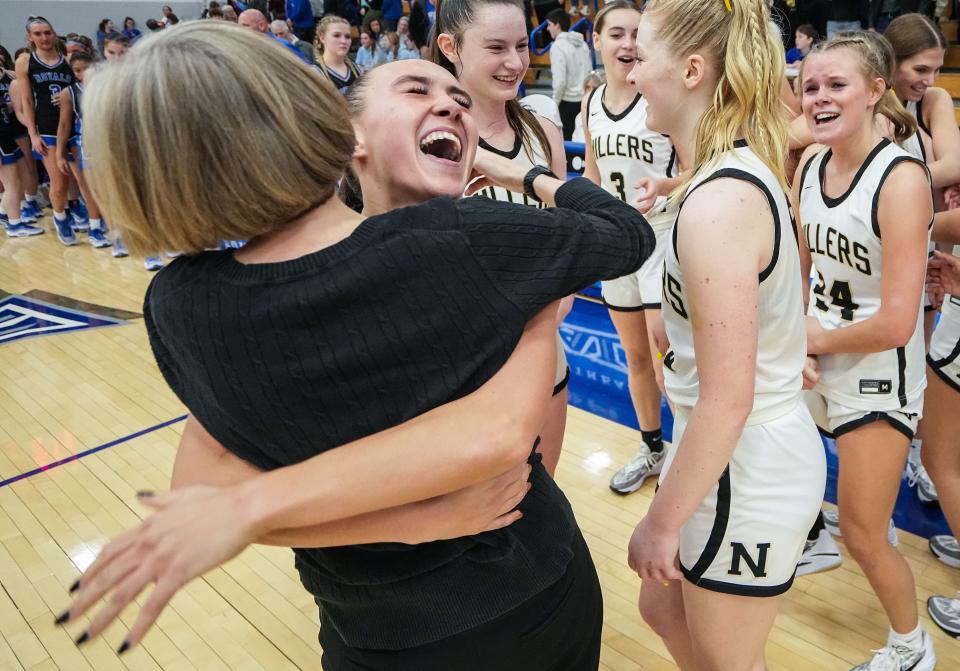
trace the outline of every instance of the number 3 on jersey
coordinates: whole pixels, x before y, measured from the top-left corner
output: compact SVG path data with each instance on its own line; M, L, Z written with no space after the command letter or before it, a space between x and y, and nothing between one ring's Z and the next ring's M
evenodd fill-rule
M846 321L853 321L855 311L861 306L853 301L851 289L848 282L838 280L833 282L829 292L832 304L840 309L841 318ZM816 297L815 302L816 308L824 312L828 311L828 306L825 300L825 280L822 274L818 272L818 281L812 290Z
M627 201L625 190L625 179L623 174L619 172L614 172L610 174L610 179L616 190L618 198L623 202Z

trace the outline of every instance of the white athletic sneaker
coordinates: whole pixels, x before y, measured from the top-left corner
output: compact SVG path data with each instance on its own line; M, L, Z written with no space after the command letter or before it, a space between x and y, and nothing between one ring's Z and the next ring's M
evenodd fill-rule
M936 664L936 656L930 639L926 632L922 631L922 644L919 649L912 649L902 646L886 646L874 652L874 657L869 661L855 667L850 671L934 671Z
M960 639L960 599L941 596L932 596L928 598L927 605L928 612L933 620L944 632L953 637Z
M838 537L842 537L839 522L839 510L825 510L823 513L824 525L831 535ZM897 547L899 543L898 533L892 518L889 523L888 532L888 541L893 547Z
M642 442L636 454L631 458L627 464L616 472L611 479L609 486L615 492L622 494L627 494L638 490L643 484L646 478L653 475L658 475L661 471L666 452L666 445L661 452L654 452L650 450L649 446Z
M797 566L796 575L801 576L829 570L838 567L842 562L840 551L835 541L827 530L823 529L819 533L818 538L814 541L807 540L805 548Z
M960 544L955 536L947 535L934 535L929 540L929 547L932 553L943 563L954 568L960 568Z
M929 504L938 502L938 494L936 488L927 471L920 461L911 466L908 462L908 486L912 487L916 485L917 496L922 503Z

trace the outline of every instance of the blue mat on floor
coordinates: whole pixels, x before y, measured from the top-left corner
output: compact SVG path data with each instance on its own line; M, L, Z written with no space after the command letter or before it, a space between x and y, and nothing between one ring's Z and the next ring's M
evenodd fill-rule
M632 428L638 429L637 419L629 396L624 353L605 306L579 297L560 330L564 342L571 371L569 390L569 402L574 406ZM950 532L939 507L921 504L914 491L908 488L904 479L894 513L894 520L897 527L925 537ZM838 469L836 446L832 440L824 439L828 465L827 500L836 504L836 484ZM673 420L669 408L664 400L661 408L664 436L667 441L672 437Z

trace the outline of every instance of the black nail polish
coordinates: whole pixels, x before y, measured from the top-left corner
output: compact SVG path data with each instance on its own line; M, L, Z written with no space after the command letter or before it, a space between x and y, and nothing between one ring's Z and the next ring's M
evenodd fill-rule
M78 579L70 586L69 591L69 593L72 594L76 592L79 589L80 585L80 580Z
M55 618L55 625L61 625L68 621L70 617L70 613L68 609Z
M117 650L118 655L121 655L128 651L130 647L130 643L128 640L124 640Z
M84 631L75 641L76 645L81 645L88 641L90 637L88 631Z

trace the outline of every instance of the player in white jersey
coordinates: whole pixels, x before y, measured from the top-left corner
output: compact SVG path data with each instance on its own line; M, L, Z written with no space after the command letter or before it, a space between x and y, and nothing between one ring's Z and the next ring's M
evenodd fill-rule
M886 645L857 669L933 671L936 659L929 637L918 622L914 582L909 566L887 539L888 522L896 500L907 451L922 412L925 381L921 298L933 204L929 177L924 164L878 133L874 117L878 112L893 121L896 140L902 142L916 131L915 122L889 89L894 55L887 41L869 32L843 33L816 48L805 58L801 70L802 109L816 143L828 148L809 147L802 160L794 189L807 277L811 255L816 272L809 298L807 350L819 365L819 381L807 398L819 426L836 439L840 462L839 484L840 522L847 548L864 571L882 604L891 625Z
M584 101L581 114L585 144L585 176L626 202L636 204L639 196L647 196L646 190L668 192L676 185L677 155L669 138L646 128L647 103L629 78L636 56L636 33L640 18L640 9L630 0L615 0L606 4L596 15L593 38L595 50L601 55L607 79L606 83L594 89ZM661 312L661 281L666 235L676 215L675 210L665 212L663 201L648 218L658 237L657 251L634 273L602 284L602 295L620 339L627 364L629 389L641 433L641 443L635 455L611 477L610 489L625 494L638 490L647 477L661 472L664 456L661 423L662 364L659 358L666 349Z
M941 187L956 194L960 177L960 131L957 127L951 95L944 89L934 85L944 61L947 42L936 23L927 16L915 13L898 16L890 25L885 33L895 52L897 65L893 81L894 91L917 121L921 133L929 137L932 146L925 159L930 170L938 209L943 209L939 196ZM925 440L927 428L936 417L932 417L920 422L908 465L912 482L916 482L916 490L921 502L929 503L938 500L938 493L921 458L921 443ZM925 295L926 310L924 330L928 351L936 319L935 307Z
M521 2L517 0L447 0L438 8L430 59L454 74L473 99L472 115L476 121L480 137L480 146L526 166L542 165L557 175L565 177L566 161L562 136L558 127L548 119L537 116L522 107L517 99L518 89L529 66L529 40ZM559 461L566 420L569 373L563 344L558 333L554 396L541 436L540 450L549 473L553 474ZM509 191L500 187L489 187L476 194L497 200L546 207L521 192ZM558 314L558 325L573 304L568 298Z
M632 75L648 103L647 126L689 150L691 171L678 188L684 196L670 238L663 278L663 312L670 348L664 360L665 386L676 408L674 442L649 511L630 538L629 563L642 579L640 614L661 637L681 668L753 670L764 667L764 645L785 591L790 587L806 534L817 513L825 483L825 456L815 427L801 399L805 346L800 263L785 188L784 162L788 134L779 99L784 65L783 43L770 29L767 0L650 0L639 23L636 66Z

